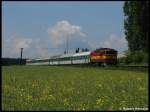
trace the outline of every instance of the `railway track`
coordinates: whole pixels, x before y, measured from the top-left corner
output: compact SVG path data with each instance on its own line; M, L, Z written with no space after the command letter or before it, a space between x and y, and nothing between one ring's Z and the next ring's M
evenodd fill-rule
M79 67L83 67L96 68L104 69L109 70L124 70L135 71L148 72L148 70L149 66L143 66L129 65L118 65L114 66L116 65L108 66L104 66L106 67L102 66L90 65L70 65L72 66Z
M148 70L149 66L140 66L132 65L134 66L126 65L119 66L121 65L117 66L113 66L109 67L111 66L106 67L106 69L113 69L126 70L135 71L148 72Z
M148 66L143 66L131 65L121 65L123 66L119 65L118 67L124 67L137 68L148 68Z

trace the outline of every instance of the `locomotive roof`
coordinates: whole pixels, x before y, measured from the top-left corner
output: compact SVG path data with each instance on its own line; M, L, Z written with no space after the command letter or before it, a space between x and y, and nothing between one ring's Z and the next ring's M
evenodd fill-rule
M112 50L117 51L115 49L109 48L99 48L94 51L99 50Z

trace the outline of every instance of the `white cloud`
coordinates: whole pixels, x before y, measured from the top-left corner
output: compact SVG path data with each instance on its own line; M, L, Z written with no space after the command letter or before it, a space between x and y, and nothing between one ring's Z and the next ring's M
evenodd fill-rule
M121 52L122 52L122 51L127 49L127 42L125 38L125 36L121 37L116 36L115 34L111 34L109 38L102 43L103 48L104 47L113 48Z
M3 41L2 45L3 43L3 55L6 56L4 55L9 56L13 57L11 56L17 56L20 51L20 48L24 48L25 52L29 47L30 49L31 42L32 44L32 39L21 37L16 36L12 35L9 39L7 39L4 41Z
M51 41L51 43L54 47L58 47L59 45L63 45L66 41L67 36L68 38L79 37L84 37L86 36L85 33L81 32L81 27L79 26L70 24L68 21L62 20L64 21L60 21L56 23L53 27L48 28L49 37Z
M69 51L74 50L75 52L75 48L79 47L82 48L88 47L88 43L86 41L86 34L81 31L81 26L75 25L72 24L67 21L63 21L65 20L57 22L54 26L48 28L48 36L44 36L39 38L34 39L34 42L32 38L27 38L20 36L19 36L15 33L14 33L10 36L6 38L7 37L3 35L3 42L2 47L3 45L2 53L3 57L19 57L20 55L20 48L24 48L23 56L28 58L31 57L47 57L51 55L59 54L64 52L66 48L66 37L68 36L69 40L68 38ZM42 49L44 48L53 48L51 49ZM37 47L39 48L36 48Z
M66 35L69 34L69 52L75 52L75 49L79 47L80 48L90 48L94 50L94 48L98 48L103 47L113 48L120 52L121 52L127 49L127 42L125 38L125 36L120 37L116 36L118 35L112 34L107 38L103 41L100 38L101 42L95 41L89 41L87 37L84 38L85 34L81 32L81 30L80 26L71 25L69 22L65 21L60 21L62 22L59 22L48 30L51 37L42 37L42 39L35 39L33 42L33 39L22 37L23 36L12 35L8 38L4 39L3 37L2 42L2 56L5 57L20 57L20 48L24 48L23 57L28 57L26 58L33 57L37 57L35 58L42 57L48 57L52 55L61 54L64 52L66 44ZM50 42L48 39L49 38L52 40ZM51 48L49 49L44 49L46 48Z
M12 45L12 47L13 47L15 52L18 52L18 49L20 52L20 48L28 49L29 48L32 41L32 39L22 38L14 38Z
M35 56L42 57L46 58L44 57L49 57L49 53L47 49L39 48L37 48L36 51L36 55Z

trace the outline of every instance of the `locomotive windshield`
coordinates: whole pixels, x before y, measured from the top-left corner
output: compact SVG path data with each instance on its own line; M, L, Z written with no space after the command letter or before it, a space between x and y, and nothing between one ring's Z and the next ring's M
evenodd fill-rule
M113 50L107 50L103 49L105 50L98 49L94 51L96 52L94 53L107 54L117 54L117 51Z
M114 51L106 51L106 54L116 54L118 52Z

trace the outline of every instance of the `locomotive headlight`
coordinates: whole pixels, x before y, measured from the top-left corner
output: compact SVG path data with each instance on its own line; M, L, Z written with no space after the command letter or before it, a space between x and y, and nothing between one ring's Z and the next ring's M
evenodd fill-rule
M103 59L106 59L106 56L102 56Z

